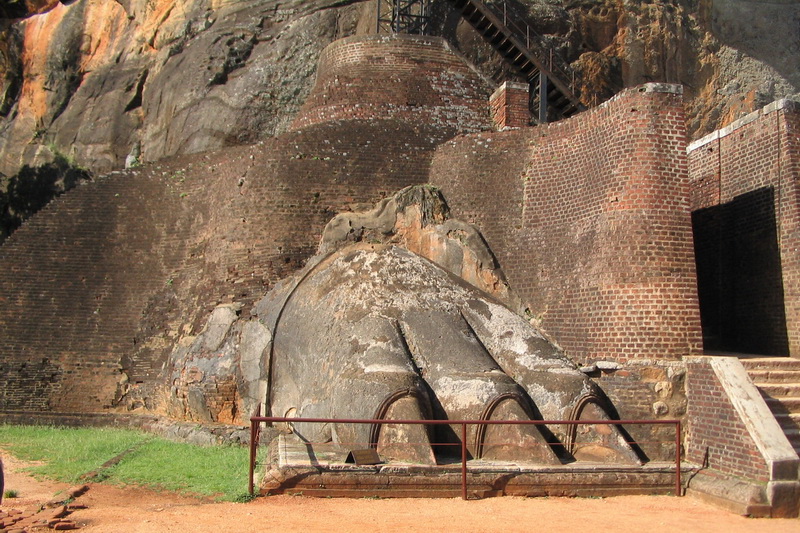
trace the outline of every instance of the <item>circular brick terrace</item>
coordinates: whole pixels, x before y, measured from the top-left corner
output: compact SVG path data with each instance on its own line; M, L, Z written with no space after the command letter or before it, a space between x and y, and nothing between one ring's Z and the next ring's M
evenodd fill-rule
M321 54L314 89L292 125L292 129L300 129L318 123L342 119L393 119L452 130L453 135L491 129L488 105L488 99L494 88L491 83L483 78L460 56L452 50L443 38L411 35L370 35L349 37L332 43Z

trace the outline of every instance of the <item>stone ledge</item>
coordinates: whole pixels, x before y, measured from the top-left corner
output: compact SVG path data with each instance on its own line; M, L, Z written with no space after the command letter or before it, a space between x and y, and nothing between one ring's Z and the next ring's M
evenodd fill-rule
M789 112L797 111L800 107L800 102L788 98L784 98L771 103L760 109L752 112L726 126L707 135L691 143L687 147L687 154L708 144L721 139L733 133L739 129L755 121L759 118L781 110Z

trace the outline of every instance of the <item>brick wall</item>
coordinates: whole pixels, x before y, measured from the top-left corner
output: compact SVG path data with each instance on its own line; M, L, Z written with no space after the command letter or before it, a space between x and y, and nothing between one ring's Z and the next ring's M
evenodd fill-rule
M699 350L700 332L692 243L683 102L675 87L653 84L625 91L606 104L565 121L534 128L459 137L438 149L431 169L431 182L441 187L456 217L475 223L481 229L514 288L530 306L530 310L556 342L576 361L655 359L676 359Z
M489 101L492 115L492 119L496 129L501 130L508 128L516 128L529 126L531 122L531 115L529 107L529 88L528 84L507 81L502 84L491 96Z
M30 220L0 249L0 335L5 340L0 350L0 409L54 409L83 412L104 409L116 403L159 410L157 393L162 383L162 367L178 337L199 332L215 306L236 300L245 304L242 314L277 281L301 266L315 252L323 227L335 213L374 202L410 184L424 183L435 144L444 137L443 130L421 125L415 128L392 119L321 123L250 147L236 148L161 162L148 167L111 175L70 192ZM213 400L221 404L237 401L233 388L215 389Z
M770 481L769 469L764 459L730 400L712 366L701 358L687 358L687 394L690 399L687 411L690 437L686 441L685 457L687 461L735 477L764 482Z
M798 180L798 131L800 112L792 101L780 101L748 116L692 144L688 151L692 184L692 207L695 226L698 279L706 349L779 355L800 356L800 274Z
M445 40L437 37L396 34L354 36L335 41L321 52L314 89L291 126L295 130L314 124L340 119L397 119L413 124L425 124L450 130L451 134L480 131L492 128L486 101L494 88L451 49Z
M180 260L194 216L181 201L180 194L169 189L168 179L156 173L146 174L134 171L105 177L77 188L53 202L19 229L0 249L0 360L0 404L3 408L37 410L96 410L110 406L115 397L121 377L120 355L133 349L136 328L148 293L162 286L168 280L170 267Z

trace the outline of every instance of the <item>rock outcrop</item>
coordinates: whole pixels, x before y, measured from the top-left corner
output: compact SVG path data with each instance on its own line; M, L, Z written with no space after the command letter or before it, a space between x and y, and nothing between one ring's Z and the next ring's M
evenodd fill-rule
M232 2L201 0L117 1L81 0L70 2L27 2L29 18L18 22L3 19L0 32L0 172L11 176L23 166L50 162L56 149L97 173L122 167L126 161L149 160L255 141L285 130L310 90L317 58L324 45L339 37L371 31L374 2L278 2L271 0ZM697 137L773 100L799 91L800 6L789 2L767 3L744 0L682 0L675 2L616 0L514 1L514 16L525 17L561 57L572 63L583 79L585 100L591 103L605 99L624 87L651 81L682 83L688 88L690 133ZM435 3L433 33L443 35L490 75L504 68L472 29L461 22L445 3Z

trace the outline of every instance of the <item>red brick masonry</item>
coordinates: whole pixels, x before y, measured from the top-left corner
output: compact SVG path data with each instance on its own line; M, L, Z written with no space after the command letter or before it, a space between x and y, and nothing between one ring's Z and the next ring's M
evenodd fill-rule
M577 361L672 359L700 351L701 341L692 240L684 117L680 86L652 84L624 91L609 102L569 120L540 127L459 137L437 149L429 181L441 187L456 217L475 223L483 232L510 281L548 333Z

